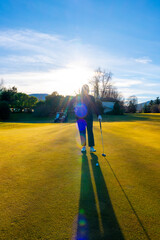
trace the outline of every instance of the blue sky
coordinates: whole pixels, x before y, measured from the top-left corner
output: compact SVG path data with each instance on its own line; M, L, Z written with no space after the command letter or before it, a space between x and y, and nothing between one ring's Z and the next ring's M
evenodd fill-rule
M123 95L126 98L131 95L136 95L140 103L160 96L160 60L159 56L160 50L160 1L150 0L133 1L119 0L112 1L104 0L0 0L0 79L3 79L6 86L17 86L19 90L27 93L44 92L50 93L56 90L60 93L65 94L71 94L78 89L91 78L94 70L99 67L113 73L113 83Z

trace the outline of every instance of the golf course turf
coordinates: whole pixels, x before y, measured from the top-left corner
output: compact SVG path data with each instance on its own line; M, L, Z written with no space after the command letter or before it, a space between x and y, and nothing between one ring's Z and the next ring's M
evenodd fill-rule
M81 154L79 136L75 123L56 124L52 123L22 123L0 122L0 239L1 240L36 240L40 239L47 240L113 240L131 240L148 239L159 240L160 232L160 199L159 195L160 183L159 163L160 157L160 114L133 114L121 116L108 116L103 118L102 127L104 146L106 157L102 156L102 148L101 135L98 122L94 122L95 147L98 152L90 154L88 147L86 154Z

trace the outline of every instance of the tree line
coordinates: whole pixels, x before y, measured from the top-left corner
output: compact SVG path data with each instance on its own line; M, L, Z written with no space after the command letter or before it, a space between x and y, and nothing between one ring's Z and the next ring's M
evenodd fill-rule
M27 113L31 113L38 117L46 117L55 115L56 111L60 111L63 109L67 109L68 104L70 100L73 97L69 96L65 96L67 97L58 94L57 92L53 92L53 93L45 97L45 101L39 100L36 97L27 95L27 94L20 92L18 92L16 87L14 86L8 89L2 86L4 85L1 82L0 89L0 119L5 120L9 118L10 114L15 113L20 113L24 112Z
M5 119L9 118L10 113L13 112L21 112L25 110L27 112L32 112L33 109L38 101L38 100L36 97L27 95L27 94L20 92L18 92L16 87L14 86L8 89L4 87L3 86L1 82L0 89L0 117L1 119Z
M152 100L148 103L150 104L145 104L142 110L142 112L147 113L160 113L160 100L158 96L156 99L157 100Z
M73 96L64 96L59 94L55 91L51 94L46 96L44 101L40 100L40 102L36 97L27 95L26 93L18 92L16 87L8 88L8 89L4 87L2 81L0 84L0 118L5 120L5 119L9 118L10 113L18 113L25 112L34 114L37 117L49 117L55 116L56 112L64 110L68 108L69 103ZM95 72L94 76L89 80L89 84L91 89L91 94L95 96L97 106L102 115L104 109L102 103L104 101L114 101L115 103L113 109L109 114L122 115L124 112L129 113L136 113L136 107L138 102L136 96L130 96L126 102L122 95L114 86L112 82L112 72L107 72L98 68ZM150 107L146 106L144 108L144 112L150 112L156 109L159 103L153 104L155 102L151 102ZM74 109L70 109L71 112Z
M38 117L46 117L50 116L50 117L54 116L57 112L62 111L64 111L68 109L69 103L72 98L72 96L67 96L59 95L56 91L51 94L46 96L45 99L45 101L40 100L36 105L34 109L34 115Z

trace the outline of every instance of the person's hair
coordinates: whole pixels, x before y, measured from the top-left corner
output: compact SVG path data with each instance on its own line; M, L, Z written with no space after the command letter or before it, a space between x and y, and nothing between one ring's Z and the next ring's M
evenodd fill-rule
M89 86L86 84L85 83L82 87L81 92L82 95L85 95L86 90L89 94Z

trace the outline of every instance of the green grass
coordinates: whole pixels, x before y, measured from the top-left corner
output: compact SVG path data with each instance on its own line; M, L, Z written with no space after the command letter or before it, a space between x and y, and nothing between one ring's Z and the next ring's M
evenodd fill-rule
M24 122L37 123L39 122L43 123L52 122L54 119L54 117L37 117L33 114L35 113L10 113L10 115L9 119L4 122Z
M56 116L56 114L55 114L52 116L42 117L38 117L33 114L35 113L27 113L21 112L23 113L10 113L10 115L9 119L8 119L2 122L13 122L30 123L53 123ZM70 113L69 116L69 122L75 122L75 118L73 113Z
M159 120L159 115L157 114L148 114L140 113L142 114L134 113L136 114L131 114L117 115L119 116L113 115L103 115L103 121L106 122L117 122L139 121L156 121L158 117ZM31 123L53 123L55 116L49 117L51 116L45 117L37 117L33 114L35 113L11 113L9 119L3 122L12 122ZM75 118L73 113L71 114L69 114L68 122L73 123L71 122L75 122ZM97 116L94 115L94 121L97 121Z
M1 218L0 231L0 239L7 240L19 239L24 240L36 240L40 239L47 240L55 240L76 239L74 236L82 234L82 230L88 235L90 240L123 239L129 239L133 240L144 239L149 239L158 240L160 235L159 222L160 211L159 210L159 193L160 183L159 179L160 133L160 115L156 114L134 114L136 115L112 116L107 116L102 126L105 146L106 159L101 156L102 151L101 138L98 122L94 122L94 130L97 154L90 154L88 150L86 155L81 155L80 150L79 137L75 123L60 124L44 123L0 123L0 214Z

